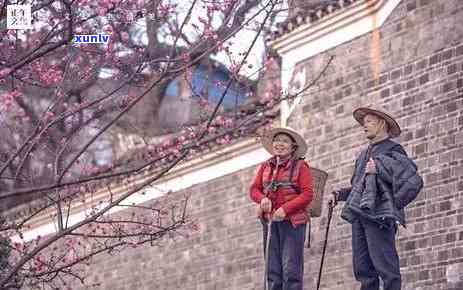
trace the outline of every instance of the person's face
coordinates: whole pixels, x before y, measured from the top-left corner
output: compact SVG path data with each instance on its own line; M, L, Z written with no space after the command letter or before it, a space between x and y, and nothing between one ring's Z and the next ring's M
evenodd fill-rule
M284 134L278 134L274 137L273 142L273 152L275 156L284 157L291 155L295 148L294 144L290 137L288 135Z
M385 122L385 121L374 115L366 115L364 118L363 122L363 126L366 137L367 138L371 140L378 136L379 135L386 133Z

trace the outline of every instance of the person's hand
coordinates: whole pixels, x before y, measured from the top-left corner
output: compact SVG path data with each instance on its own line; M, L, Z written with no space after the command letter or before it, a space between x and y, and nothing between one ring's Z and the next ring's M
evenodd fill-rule
M330 206L334 208L337 204L338 202L339 190L335 190L333 191L332 191L328 199L328 203L327 206L330 207Z
M274 213L272 217L273 220L276 221L282 221L286 216L286 214L283 208L281 208L281 207L277 209Z
M271 212L272 208L272 204L270 199L266 197L265 197L261 200L260 205L260 206L263 211L263 212L267 213Z
M365 171L368 174L376 174L377 172L375 163L373 159L371 157L367 163Z

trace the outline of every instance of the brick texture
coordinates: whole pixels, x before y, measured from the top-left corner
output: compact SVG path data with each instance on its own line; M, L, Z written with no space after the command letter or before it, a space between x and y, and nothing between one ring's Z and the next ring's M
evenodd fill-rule
M302 131L309 144L308 160L311 164L327 171L329 175L326 191L348 184L356 156L366 145L362 132L351 116L354 107L371 105L385 109L396 117L404 132L398 140L417 163L426 185L420 195L407 209L408 228L400 228L397 241L405 290L463 289L463 80L463 0L432 1L426 0L403 0L381 29L381 58L379 64L380 77L375 80L369 56L372 35L366 35L327 52L337 57L317 86L307 91L304 100L290 120L290 125ZM89 282L102 282L101 289L262 289L263 275L263 263L260 225L254 217L254 208L248 197L248 189L255 168L248 168L234 174L187 189L192 198L190 212L199 223L200 231L187 238L180 238L159 248L134 249L115 256L102 257L89 268ZM321 289L340 290L360 289L353 277L351 259L351 229L348 223L340 219L340 207L334 212ZM315 289L316 280L327 219L325 210L322 217L312 220L312 248L305 250L305 289ZM309 76L316 76L328 56L321 54L299 64L306 67Z

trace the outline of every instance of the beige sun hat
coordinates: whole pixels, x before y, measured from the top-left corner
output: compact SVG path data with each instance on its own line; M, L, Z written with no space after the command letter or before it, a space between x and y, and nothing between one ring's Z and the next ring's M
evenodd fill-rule
M379 110L363 107L361 107L356 109L353 113L353 117L362 125L363 125L363 121L365 116L369 114L374 115L380 118L385 120L388 125L388 132L391 138L398 137L401 133L401 129L399 125L394 118L387 114Z
M303 157L306 153L308 148L307 144L301 135L291 128L287 127L277 127L269 131L262 139L262 145L270 154L274 155L273 150L273 140L276 135L280 133L285 133L292 137L295 140L297 147L295 154L296 157Z

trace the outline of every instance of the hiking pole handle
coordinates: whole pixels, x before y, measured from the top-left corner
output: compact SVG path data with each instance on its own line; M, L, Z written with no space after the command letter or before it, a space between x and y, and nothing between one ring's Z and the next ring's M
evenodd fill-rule
M328 220L331 220L332 215L334 207L335 207L335 205L333 201L329 201L328 206ZM328 226L329 228L329 223Z

